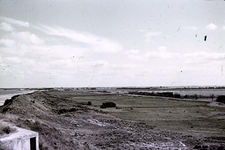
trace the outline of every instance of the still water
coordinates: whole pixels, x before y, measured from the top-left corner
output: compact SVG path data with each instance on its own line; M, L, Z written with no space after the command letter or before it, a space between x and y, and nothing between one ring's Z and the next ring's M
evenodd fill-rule
M6 90L0 89L0 106L3 105L6 99L10 99L12 96L20 94L25 94L35 92L31 90Z

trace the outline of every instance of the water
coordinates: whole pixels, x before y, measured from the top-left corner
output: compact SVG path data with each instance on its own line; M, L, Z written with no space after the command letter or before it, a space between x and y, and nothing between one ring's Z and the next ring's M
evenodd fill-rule
M6 99L10 99L12 96L20 94L25 94L35 92L31 90L6 90L0 89L0 105L1 107L4 103Z

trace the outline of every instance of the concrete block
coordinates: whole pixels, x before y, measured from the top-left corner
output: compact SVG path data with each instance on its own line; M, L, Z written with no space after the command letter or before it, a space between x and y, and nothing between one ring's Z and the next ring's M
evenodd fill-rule
M14 133L6 134L1 137L0 138L0 145L8 150L39 150L39 142L38 133L36 132L24 129L15 126L11 126L11 127L16 129L16 131Z

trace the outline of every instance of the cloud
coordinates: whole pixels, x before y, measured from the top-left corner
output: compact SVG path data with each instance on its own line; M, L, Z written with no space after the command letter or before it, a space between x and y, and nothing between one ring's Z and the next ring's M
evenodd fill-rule
M140 50L136 49L131 49L133 50L129 50L130 55L131 54L134 54L135 55L140 53Z
M130 49L132 50L127 50L122 53L124 55L129 58L133 59L134 60L140 60L141 59L140 50L138 49Z
M145 35L147 38L152 37L158 36L163 32L147 32Z
M15 45L15 41L11 39L0 39L0 45L3 45L7 47L10 47Z
M144 55L145 59L150 59L148 58L155 59L159 59L157 60L166 59L171 59L177 57L178 54L172 53L172 52L165 49L167 47L162 47L164 46L158 48L162 48L157 51L149 51Z
M11 64L17 64L17 65L21 63L32 65L31 64L33 65L35 63L34 60L27 58L13 57L6 57L5 56L4 61Z
M161 46L157 48L160 50L166 50L168 48L164 46Z
M81 32L61 27L51 27L43 25L36 26L35 28L43 32L34 32L34 28L20 28L20 26L4 21L3 26L7 30L14 30L9 34L4 34L0 42L1 51L0 62L0 67L6 69L0 76L0 77L13 82L5 82L4 86L10 84L20 86L26 84L33 87L38 86L109 86L130 85L128 84L139 85L142 83L147 85L158 84L164 84L168 82L173 78L181 76L181 70L194 74L191 76L187 76L187 78L200 74L201 76L206 73L215 71L217 66L224 64L225 53L220 52L212 53L205 51L184 52L183 50L179 51L170 51L162 42L158 43L154 43L150 50L144 49L125 49L117 42L107 38L98 36L88 33ZM162 34L162 32L149 32L140 30L140 32L146 33L146 39L150 40ZM192 30L197 30L194 26L186 28ZM17 82L12 78L18 78ZM208 65L212 67L204 67ZM201 77L195 80L201 79ZM156 45L157 47L153 49Z
M145 56L148 58L161 58L166 59L179 60L183 62L189 63L193 63L204 62L208 63L209 61L224 60L225 56L225 53L214 53L202 51L196 52L183 53L173 52L166 50L161 50L159 51L152 51L148 52Z
M44 41L34 34L33 34L29 32L16 32L18 33L14 33L14 35L17 39L18 40L22 40L27 43L31 43L36 45L40 45L44 43Z
M1 23L0 24L0 29L6 31L13 31L14 29L10 24L3 22Z
M194 64L205 63L210 63L214 61L225 61L225 53L217 52L215 53L203 51L193 52L186 52L184 53L174 52L166 49L168 48L164 46L161 46L157 49L159 50L148 51L144 53L133 54L129 54L128 57L130 59L142 62L151 62L152 60L160 62L163 60L164 61L170 61L176 63L178 62L182 64L183 63L187 63L191 64L196 63Z
M36 54L36 56L40 56L42 58L51 60L66 59L78 60L81 56L85 55L85 54L88 50L85 48L81 48L71 45L39 45L35 45L37 46L27 47L26 51L29 51L30 47L34 52L34 58ZM32 50L30 53L33 53ZM29 54L31 55L33 54Z
M13 24L24 27L30 27L30 26L29 22L26 22L14 19L5 17L0 17L0 19L2 19L7 22Z
M217 25L216 25L212 23L209 24L205 27L209 30L216 30L217 29Z
M12 39L2 39L2 43L5 43L6 44L7 42L9 47L9 41L11 44L15 43L16 40L17 43L26 44L24 43L29 44L40 45L44 43L44 41L36 35L27 31L23 32L14 32L10 34L10 38ZM15 42L12 42L13 41Z
M222 30L225 30L225 26L223 26Z
M114 53L121 51L123 50L122 46L114 41L101 37L93 35L89 33L84 33L76 32L76 31L60 27L53 28L48 26L44 26L36 28L46 33L47 34L55 36L59 36L67 38L73 40L73 41L83 43L88 45L90 49L97 52Z

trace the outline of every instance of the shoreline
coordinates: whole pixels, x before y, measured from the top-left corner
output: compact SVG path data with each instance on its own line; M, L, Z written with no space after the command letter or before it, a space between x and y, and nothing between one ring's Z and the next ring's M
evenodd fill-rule
M32 91L26 90L16 90L18 92L15 92L15 89L14 91L13 89L14 92L12 93L2 94L0 94L0 106L3 106L5 101L8 99L10 99L14 96L19 95L27 94L35 92L35 90L30 90ZM9 91L11 90L7 90L7 92Z

